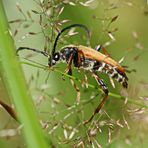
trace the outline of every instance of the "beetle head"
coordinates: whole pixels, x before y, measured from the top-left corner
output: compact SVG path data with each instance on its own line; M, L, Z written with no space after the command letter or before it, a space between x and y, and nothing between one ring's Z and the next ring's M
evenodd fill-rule
M60 58L60 56L59 52L57 52L53 54L49 57L48 64L48 66L50 67L54 66L59 60Z

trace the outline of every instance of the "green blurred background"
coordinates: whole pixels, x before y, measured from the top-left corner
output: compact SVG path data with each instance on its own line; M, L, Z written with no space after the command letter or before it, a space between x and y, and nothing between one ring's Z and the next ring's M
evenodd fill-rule
M18 4L25 14L29 11L34 21L29 18L22 23L11 23L10 25L13 35L17 28L18 31L14 38L16 48L22 46L26 46L43 50L45 47L45 36L47 36L51 39L48 43L48 51L51 52L52 47L55 35L55 29L52 36L52 26L47 26L44 33L40 31L44 28L39 25L39 15L32 12L33 9L40 13L43 9L48 11L48 17L43 15L43 21L52 24L61 23L69 19L69 21L58 27L60 28L75 23L80 23L86 25L91 31L90 47L94 48L99 44L105 45L112 58L118 61L124 56L124 60L122 64L127 66L131 69L136 69L136 72L128 74L129 80L129 86L126 93L119 84L115 82L116 88L114 89L111 85L109 79L106 75L102 74L100 75L108 86L110 92L123 95L127 94L130 99L141 104L147 105L147 98L148 80L147 76L148 72L147 64L148 50L148 44L147 40L148 34L148 5L146 0L111 0L77 1L59 1L61 0L49 1L49 8L42 7L42 9L37 2L28 0L24 1L18 0L14 0L10 1L6 0L3 1L6 13L9 21L20 19L25 19L16 6ZM81 92L81 101L85 102L93 96L97 95L93 100L83 105L76 106L75 104L76 92L70 82L68 77L65 77L65 82L62 78L62 74L55 72L51 72L26 64L22 64L27 83L34 100L39 119L43 125L48 127L44 129L51 144L56 147L70 147L74 145L79 145L83 140L85 147L98 147L97 142L103 147L131 147L144 148L148 147L147 136L148 130L147 126L148 120L147 110L142 108L141 106L130 103L125 104L123 100L110 97L103 108L103 111L94 118L99 120L99 130L93 124L86 127L82 125L83 120L87 119L95 109L101 98L101 91L90 88L82 88L80 83L76 82ZM0 147L25 147L26 142L24 141L23 136L17 133L15 136L0 136ZM0 133L5 129L15 129L19 126L2 108L0 111ZM75 29L79 31L79 34L69 39L66 37L62 37L62 44L59 44L58 49L64 45L73 43L86 45L86 40L85 33L79 29ZM36 61L39 63L47 66L47 58L31 52L23 51L20 57L20 61L26 61L23 57ZM11 102L8 98L2 79L0 79L0 97L9 104ZM81 70L80 74L75 68L73 76L80 79L84 79L84 74ZM91 131L97 133L93 136L90 136L93 144L89 144L87 132ZM87 73L89 84L97 85L89 73ZM66 65L62 64L59 64L57 69L63 72ZM66 138L66 135L70 136L74 128L76 131L71 139ZM115 39L114 42L107 32L110 31ZM74 106L74 109L68 110L68 106ZM28 35L29 32L39 33L38 34ZM113 20L117 15L117 20ZM111 132L111 142L109 136ZM65 121L67 115L69 116Z

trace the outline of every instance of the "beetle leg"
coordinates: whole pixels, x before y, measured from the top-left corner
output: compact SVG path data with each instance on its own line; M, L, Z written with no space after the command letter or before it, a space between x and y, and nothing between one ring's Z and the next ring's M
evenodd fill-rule
M65 71L68 75L72 75L72 71L71 66L73 60L76 60L74 59L78 57L74 56L74 54L75 53L71 54L69 59L67 63L67 67ZM76 84L72 78L70 78L71 83L75 90L76 90L77 94L76 100L78 104L80 101L80 89L79 88Z
M110 55L106 49L101 45L97 45L95 48L96 51L97 49L98 53L101 49L102 50L104 54L108 57L110 57Z
M110 55L106 49L107 48L101 47L102 50L104 54L108 57L110 57Z
M98 113L104 104L106 100L108 97L108 89L106 85L105 85L103 81L96 73L97 72L93 72L93 76L97 82L98 83L105 94L102 100L98 106L95 110L93 114L92 115L88 120L84 121L84 124L86 124L92 120L94 116Z
M65 73L69 73L69 71L71 68L71 66L73 58L73 54L71 54L67 62L67 66L65 70Z

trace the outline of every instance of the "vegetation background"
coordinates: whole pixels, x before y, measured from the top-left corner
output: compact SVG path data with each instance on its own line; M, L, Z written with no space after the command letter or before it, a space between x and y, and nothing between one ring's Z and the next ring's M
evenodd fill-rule
M22 65L27 87L29 92L32 96L34 102L35 110L45 135L48 145L55 147L70 147L74 146L81 147L131 147L144 148L148 147L147 134L148 130L147 126L148 120L147 109L146 111L148 96L147 92L148 86L148 80L147 76L148 72L147 64L148 50L148 44L147 40L148 34L148 4L146 0L97 0L79 1L75 0L71 1L67 0L62 1L58 0L49 1L29 0L23 1L19 0L8 1L8 0L3 1L5 10L15 44L16 48L24 46L45 50L50 53L56 36L57 32L66 26L76 23L84 24L90 29L91 33L90 45L93 49L98 44L104 45L112 58L118 61L124 57L123 64L129 67L129 70L135 69L137 71L128 74L129 80L129 86L127 91L123 90L119 84L115 82L115 90L112 86L108 77L104 74L100 74L109 88L111 93L101 112L96 116L91 123L86 126L83 125L83 121L88 119L101 99L102 95L102 91L92 88L98 85L91 76L91 73L87 73L88 78L88 82L92 87L81 86L83 84L76 80L76 85L80 88L81 96L81 102L78 106L76 103L76 92L66 74L62 79L62 72L64 72L66 64L59 64L52 72L46 68L48 59L45 57L29 51L23 51L19 53L19 61ZM13 119L12 119L4 109L0 108L0 147L26 147L26 139L19 124ZM81 44L86 45L87 39L83 30L77 28L66 33L62 36L57 50L67 44ZM7 86L2 76L2 69L0 69L0 98L9 105L13 104L13 100L6 90ZM74 69L73 77L84 81L84 72ZM20 113L22 117L24 115ZM123 98L119 96L124 96Z

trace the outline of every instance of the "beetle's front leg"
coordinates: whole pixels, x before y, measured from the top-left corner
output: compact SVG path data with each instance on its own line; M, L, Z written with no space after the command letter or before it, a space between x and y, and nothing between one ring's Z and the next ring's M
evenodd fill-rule
M97 72L93 72L93 76L97 82L98 83L105 94L102 100L98 106L95 110L91 117L89 119L84 122L84 124L86 124L91 121L96 114L100 111L105 102L108 97L108 89L106 85L105 85L103 81L96 73Z
M73 54L71 54L67 62L67 66L65 70L65 73L69 74L71 69L71 66L73 58Z
M65 74L66 73L71 76L72 76L72 71L71 66L73 59L74 61L78 58L73 54L71 54L69 60L68 58L67 66L65 70ZM76 101L79 105L80 99L80 90L78 86L76 84L72 78L70 78L71 83L74 88L75 89L77 93Z

